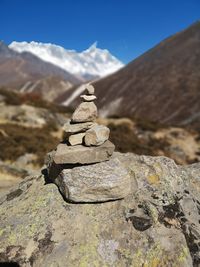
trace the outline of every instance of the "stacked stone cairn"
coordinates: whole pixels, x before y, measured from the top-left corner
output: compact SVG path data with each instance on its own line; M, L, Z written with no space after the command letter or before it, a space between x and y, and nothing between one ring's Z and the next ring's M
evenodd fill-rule
M72 116L71 120L64 125L65 136L64 141L57 146L56 150L49 153L46 158L46 162L49 179L57 185L64 198L68 201L76 203L88 203L103 202L113 200L121 199L127 196L131 191L131 183L130 176L127 170L115 155L112 156L115 146L108 140L110 131L106 126L100 125L95 122L97 115L97 108L93 101L97 98L94 94L94 87L91 85L87 85L85 94L80 97L84 101L77 107Z
M65 133L65 138L64 142L58 145L56 152L54 156L54 162L57 164L89 164L96 163L108 160L113 153L115 146L108 140L110 132L109 128L105 126L97 124L95 121L97 118L97 108L94 102L96 100L96 96L94 94L94 87L88 83L85 88L85 94L80 96L83 101L76 109L72 115L71 120L65 124L63 128Z

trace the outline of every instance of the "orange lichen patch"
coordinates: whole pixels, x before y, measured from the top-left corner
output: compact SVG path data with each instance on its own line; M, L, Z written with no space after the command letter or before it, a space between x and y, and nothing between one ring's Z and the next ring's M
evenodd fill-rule
M147 175L147 179L150 184L158 184L160 181L160 179L158 175L156 174L152 174L148 176Z

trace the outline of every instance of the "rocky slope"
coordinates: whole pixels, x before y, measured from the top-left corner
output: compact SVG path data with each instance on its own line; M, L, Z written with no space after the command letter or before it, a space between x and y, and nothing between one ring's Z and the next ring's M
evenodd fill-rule
M134 60L116 73L94 83L97 93L99 109L101 108L102 115L107 116L116 115L120 117L125 116L135 116L143 119L147 119L177 126L191 124L199 128L200 116L200 68L198 67L200 64L200 21L188 28L164 40L159 44L145 53L141 56ZM69 103L65 101L75 92L72 90L63 94L58 100L63 103L72 105L74 100Z
M0 263L10 262L19 266L120 266L152 266L156 267L177 266L184 267L200 266L200 249L199 245L200 233L199 221L200 199L200 182L199 178L200 168L199 164L182 167L178 166L170 159L163 157L157 157L137 156L133 154L125 154L115 153L113 157L121 162L131 176L131 192L125 199L95 204L75 204L64 201L56 185L51 183L49 179L45 174L26 178L19 186L14 188L0 199Z

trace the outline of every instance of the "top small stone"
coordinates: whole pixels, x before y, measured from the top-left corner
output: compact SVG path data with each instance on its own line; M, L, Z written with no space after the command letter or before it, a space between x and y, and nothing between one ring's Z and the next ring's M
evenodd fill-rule
M87 94L90 95L94 95L95 90L93 86L91 84L87 84L89 85L86 85L85 89Z

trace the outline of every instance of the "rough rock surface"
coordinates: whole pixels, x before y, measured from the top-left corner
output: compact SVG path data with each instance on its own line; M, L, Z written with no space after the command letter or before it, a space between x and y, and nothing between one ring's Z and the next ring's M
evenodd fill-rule
M96 105L92 102L82 102L76 109L72 115L72 122L76 123L77 122L87 122L94 121L97 117L97 109Z
M47 181L42 175L37 177L29 177L7 194L0 198L0 262L17 262L21 267L40 266L62 267L81 266L108 266L121 267L134 266L138 267L143 266L166 267L171 266L186 267L199 266L200 261L199 248L200 227L199 222L200 198L200 163L184 167L177 166L174 161L164 157L157 157L137 156L133 154L124 154L114 153L113 157L118 159L125 166L131 177L132 189L137 183L137 191L132 193L124 199L96 204L74 204L64 201L56 185Z
M106 141L103 145L96 147L89 147L91 148L81 145L73 146L69 146L66 144L58 144L56 152L54 156L54 160L56 164L87 164L99 162L104 161L109 159L113 152L115 147L110 141Z
M76 134L69 136L69 140L68 140L70 144L70 145L75 146L73 145L78 145L83 143L83 139L85 135L85 133L80 133Z
M63 129L66 134L72 134L82 132L84 132L97 124L94 123L92 122L87 122L75 124L70 123L70 121L68 121L68 122L64 124Z
M54 181L58 186L64 197L66 199L73 202L104 202L110 200L122 199L131 193L131 181L130 176L127 170L119 160L110 158L110 160L105 162L84 166L79 166L72 168L66 168L62 170L58 176ZM132 192L136 191L137 187L135 185L133 189L132 187Z
M94 126L86 132L84 139L84 141L86 146L98 146L102 144L106 141L108 140L110 132L109 128L105 126L101 125L98 125Z

